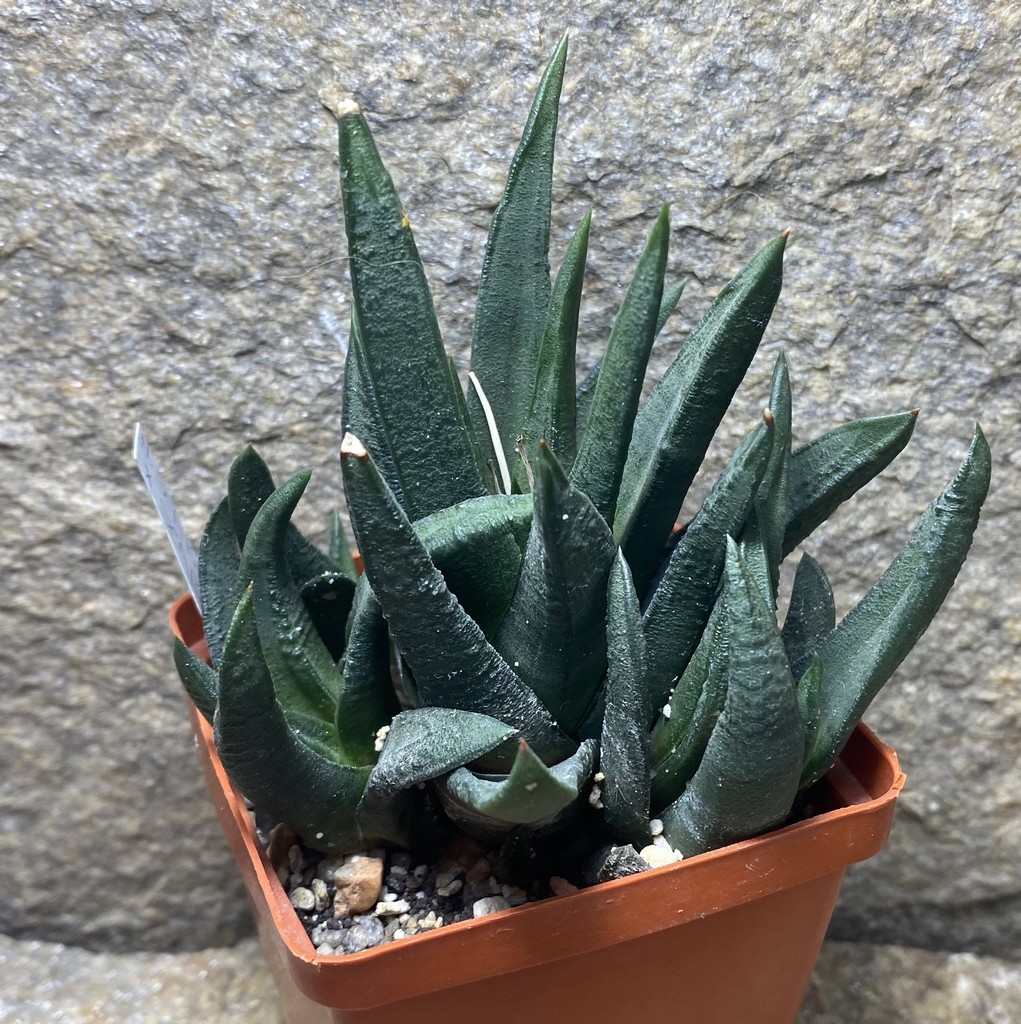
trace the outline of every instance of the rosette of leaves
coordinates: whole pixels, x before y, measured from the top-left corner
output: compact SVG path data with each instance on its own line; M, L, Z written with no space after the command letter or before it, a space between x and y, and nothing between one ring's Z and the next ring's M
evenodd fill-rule
M936 614L966 557L989 481L990 453L979 428L961 470L923 514L903 550L853 611L837 623L827 575L808 553L801 556L785 621L777 624L778 567L814 529L903 450L916 424L914 412L842 424L799 449L792 446L790 380L783 355L775 365L768 407L732 455L701 508L681 530L675 526L685 495L758 347L780 291L786 234L771 240L715 299L644 403L641 391L651 350L682 289L665 283L670 214L658 212L596 369L577 385L575 349L590 222L585 215L551 279L548 256L554 139L568 42L562 40L542 79L489 234L476 309L467 397L446 354L411 226L361 113L353 103L337 105L342 189L352 285L351 327L344 379L342 463L347 501L365 575L355 579L337 530L329 555L318 554L289 522L309 475L300 473L275 490L253 452L243 455L202 542L203 609L214 669L178 648L178 664L192 697L213 722L222 760L247 795L323 850L380 841L419 846L454 826L489 839L511 841L571 827L640 847L650 841L649 818L659 817L670 844L687 855L760 833L785 821L798 793L826 773L864 710Z

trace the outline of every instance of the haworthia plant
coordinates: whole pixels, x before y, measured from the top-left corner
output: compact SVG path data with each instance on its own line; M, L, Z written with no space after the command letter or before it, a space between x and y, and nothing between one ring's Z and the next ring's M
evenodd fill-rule
M343 201L353 296L343 395L342 465L347 501L365 575L358 577L336 513L327 552L318 551L290 522L311 473L300 471L278 487L252 448L238 458L201 541L200 580L211 666L178 643L174 660L197 709L211 721L225 767L249 797L321 851L340 851L380 842L427 848L459 829L518 852L537 837L573 835L644 847L658 817L667 843L686 856L772 828L786 819L798 793L829 770L858 719L935 615L964 562L989 483L990 454L980 428L959 472L921 518L908 542L862 601L838 623L828 576L810 554L802 554L782 628L776 616L780 562L904 448L916 424L916 412L857 420L793 448L790 370L783 354L776 360L767 408L734 451L701 508L682 527L676 523L689 486L762 338L780 292L787 234L769 240L710 305L644 403L641 398L650 349L680 297L683 282L667 286L669 210L650 211L649 234L600 360L579 385L575 351L591 219L582 218L551 284L549 265L553 149L567 49L564 38L543 75L489 235L475 317L470 393L466 396L444 349L411 226L364 117L353 102L337 104Z

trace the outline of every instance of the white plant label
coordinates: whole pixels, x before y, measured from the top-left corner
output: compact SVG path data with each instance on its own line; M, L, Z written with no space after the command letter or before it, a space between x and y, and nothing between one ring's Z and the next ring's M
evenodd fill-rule
M173 500L158 470L152 453L142 433L140 424L136 423L133 450L133 458L163 526L187 586L200 613L201 609L197 553L187 535Z

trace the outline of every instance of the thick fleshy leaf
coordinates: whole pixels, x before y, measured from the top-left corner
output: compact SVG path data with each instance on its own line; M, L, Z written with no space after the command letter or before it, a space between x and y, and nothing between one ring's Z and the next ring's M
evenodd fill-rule
M318 634L292 575L286 556L286 536L290 518L310 479L311 471L307 470L294 475L261 505L247 533L239 579L242 585L252 589L252 602L262 653L282 707L333 722L341 680L335 662Z
M661 305L669 239L669 209L665 204L656 219L626 295L616 316L586 419L585 429L571 473L572 483L587 494L607 522L612 522L634 420L641 397L646 368L656 333L657 320Z
M348 365L359 351L363 362L359 369L367 380L386 434L371 439L387 446L409 514L414 519L485 492L465 424L441 339L425 274L405 212L381 161L365 118L351 106L338 119L341 180L358 344L353 336L348 357Z
M248 445L233 463L228 474L228 505L238 544L242 549L253 521L260 508L276 489L271 473L265 462L252 446ZM291 523L286 529L285 550L290 573L297 584L301 585L318 576L334 571L337 567Z
M335 509L331 514L328 556L333 564L353 582L357 582L358 574L339 511Z
M615 536L622 545L640 596L652 577L691 481L700 467L709 444L759 344L780 291L785 234L764 247L735 279L725 287L680 349L676 359L640 409L632 433L613 526Z
M355 582L336 568L311 579L300 588L300 595L311 618L314 628L335 662L341 658L345 646L347 624L352 605L355 588Z
M476 760L514 736L515 730L488 716L454 709L432 707L404 711L394 717L377 762L370 776L358 810L358 820L366 831L404 845L421 844L423 827L429 828L433 808L419 798L418 786Z
M462 609L359 440L348 435L340 446L345 488L366 575L402 654L413 672L418 695L423 704L479 712L497 718L520 731L541 756L556 760L574 748L535 695L522 682L486 639L481 627Z
M219 686L217 672L199 658L186 646L179 639L175 638L173 653L175 665L187 693L196 707L208 721L212 724Z
M501 778L482 777L466 768L458 769L443 782L441 789L444 796L458 804L466 812L507 824L538 824L555 816L576 800L593 773L597 746L594 740L585 740L573 755L550 768L536 755L525 741L521 740L509 774Z
M559 101L568 47L566 34L554 53L542 77L509 172L504 195L495 212L488 239L478 295L473 332L471 364L491 404L508 464L516 463L515 436L525 433L550 301L549 247L552 171ZM470 406L477 436L488 436L488 430L477 403Z
M827 771L869 704L931 622L953 584L968 553L989 484L991 465L990 450L978 425L966 459L955 477L923 513L906 545L857 606L822 640L816 650L824 665L819 736L802 782L807 785Z
M738 533L747 518L769 459L773 441L773 428L768 420L760 423L739 445L701 508L674 547L644 611L643 626L646 635L648 665L647 684L650 706L655 709L663 705L675 680L684 670L698 643L716 600L725 557L727 537Z
M791 392L786 359L781 352L776 362L772 379L768 416L773 422L773 442L765 472L759 486L750 518L738 538L742 558L758 582L768 603L776 607L783 539L788 517L789 467L791 455Z
M512 602L494 643L497 650L566 732L573 733L590 705L606 671L606 582L617 549L608 527L584 493L572 486L556 458L542 441L535 470L534 517Z
M321 851L358 847L365 839L356 822L355 811L370 772L368 767L351 767L337 757L330 759L298 738L277 702L272 681L260 649L251 594L247 592L241 598L225 645L214 731L217 750L227 772L244 794L261 810L294 828L306 844Z
M724 705L727 683L727 650L724 634L724 598L720 595L701 639L654 727L650 742L652 762L654 766L650 802L653 813L657 814L680 797L701 761L713 730Z
M820 658L816 655L811 658L808 667L798 682L797 693L799 708L804 726L804 759L807 764L811 760L818 737L821 718L821 693L823 681L824 667Z
M676 307L684 290L686 282L682 281L664 288L659 312L657 318L655 331L658 336Z
M209 517L200 542L199 555L199 579L204 633L213 666L219 667L223 647L241 592L238 581L241 554L232 522L226 496L220 502Z
M917 418L916 410L907 413L856 420L829 431L793 452L790 467L789 490L790 511L783 544L783 555L788 554L845 501L886 467L907 444L913 432Z
M832 590L825 572L816 560L805 552L800 561L796 571L786 618L781 634L793 676L798 679L807 669L814 653L820 642L835 626L835 604Z
M700 764L681 797L662 812L665 839L687 857L759 834L781 823L789 812L798 788L804 751L804 732L794 681L790 675L773 612L733 542L729 540L725 573L725 629L727 644L727 692L723 711L718 718Z
M647 695L645 683L645 644L639 603L626 562L618 551L609 575L606 619L608 662L605 704L600 750L601 796L606 824L617 840L631 843L640 848L649 842L650 767Z
M526 438L531 456L536 456L538 440L543 439L565 467L569 468L574 461L576 450L576 394L575 375L577 330L588 243L591 213L586 213L568 248L558 273L551 300L538 362L529 415L529 425Z

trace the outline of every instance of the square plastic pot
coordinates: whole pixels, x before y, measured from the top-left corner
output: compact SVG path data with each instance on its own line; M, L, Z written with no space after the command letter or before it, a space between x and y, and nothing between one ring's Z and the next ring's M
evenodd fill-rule
M665 867L345 956L318 956L262 849L242 797L224 773L205 719L192 707L191 716L201 763L212 800L244 881L287 1024L521 1024L619 1024L630 1021L689 1022L693 1024L794 1024L847 866L877 854L887 839L896 798L905 782L895 754L860 724L832 769L811 791L814 817L762 836ZM172 631L201 656L206 656L201 620L190 596L176 602L170 612Z

